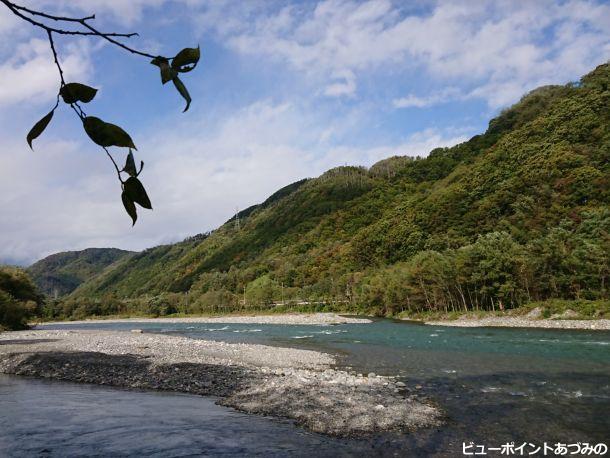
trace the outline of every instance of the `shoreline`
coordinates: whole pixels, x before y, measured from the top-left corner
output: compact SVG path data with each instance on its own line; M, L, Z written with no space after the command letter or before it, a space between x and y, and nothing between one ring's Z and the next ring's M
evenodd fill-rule
M42 328L46 325L65 324L77 324L122 323L138 322L147 323L201 323L268 324L305 325L329 325L353 323L360 323L364 324L372 322L367 318L356 318L344 316L334 313L287 313L283 314L275 314L263 315L259 314L249 315L226 315L209 317L201 316L185 317L151 318L147 317L139 318L117 318L99 319L101 318L70 321L56 321L44 322L34 325Z
M492 317L475 318L463 317L453 320L439 320L423 321L424 325L437 326L460 327L501 327L524 328L553 329L590 330L610 330L610 319L572 320L574 319L543 319L524 316L520 317L510 316L490 316Z
M285 313L281 314L226 315L207 317L203 316L158 318L114 318L102 319L98 318L72 321L54 321L32 324L35 329L44 330L47 325L68 325L111 323L204 323L251 324L313 325L364 324L373 322L370 318L345 316L338 313ZM488 316L481 317L465 315L454 319L434 319L401 317L397 319L404 321L411 321L433 326L464 327L505 327L551 329L592 330L610 330L610 319L577 319L555 318L540 318L537 313L524 315Z
M164 390L219 397L218 403L244 412L292 419L297 424L317 433L342 437L358 437L384 431L408 432L414 429L439 425L442 417L439 409L412 395L407 387L395 378L371 374L367 376L333 368L337 359L332 355L315 351L262 345L198 340L181 337L123 331L63 330L31 330L0 333L0 373L28 376L140 389Z

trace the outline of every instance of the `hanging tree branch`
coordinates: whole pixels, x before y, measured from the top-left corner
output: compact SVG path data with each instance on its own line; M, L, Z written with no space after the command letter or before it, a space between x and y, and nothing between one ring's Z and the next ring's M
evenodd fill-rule
M52 30L47 30L47 33L51 50L54 58L54 61L58 69L60 77L61 83L60 87L65 85L65 83L63 71L59 62L58 56L56 51L52 34Z
M24 14L25 13L35 16L42 17L56 21L75 23L85 25L85 21L91 19L95 19L95 14L84 18L72 18L49 15L43 12L36 11L16 4L7 0L0 0L0 2L6 5L15 15L24 20L37 27L54 32L59 34L68 35L97 36L107 36L124 37L128 38L139 35L136 33L102 33L98 31L92 31L68 30L52 27L38 21Z
M110 34L105 34L98 31L86 22L86 18L82 23L85 27L89 29L92 33L98 35L103 38L112 43L134 54L154 59L156 56L143 52L133 49L113 39Z
M116 38L129 38L140 35L132 33L101 32L87 22L95 19L95 14L80 18L59 16L25 7L8 0L0 0L13 14L32 25L45 31L48 39L54 62L58 70L60 82L56 103L49 113L37 122L27 135L27 142L32 148L32 141L41 135L52 119L54 113L60 103L60 97L76 113L90 139L103 149L115 168L122 190L121 198L125 209L135 225L137 218L136 203L144 208L152 209L152 205L142 184L138 178L145 163L140 160L140 167L137 171L132 149L137 149L132 139L122 128L92 116L87 116L80 104L92 101L98 90L83 84L74 82L66 83L65 77L54 41L54 35L89 36L98 37L133 54L152 59L150 63L159 67L163 85L171 80L180 94L186 101L185 112L190 107L191 96L177 74L192 71L200 59L200 48L184 48L172 58L157 56L132 48L117 40ZM121 170L107 148L111 146L129 148L125 165ZM43 19L60 25L55 27L43 22ZM71 25L76 29L64 29L64 25ZM128 175L127 179L123 179L122 173Z

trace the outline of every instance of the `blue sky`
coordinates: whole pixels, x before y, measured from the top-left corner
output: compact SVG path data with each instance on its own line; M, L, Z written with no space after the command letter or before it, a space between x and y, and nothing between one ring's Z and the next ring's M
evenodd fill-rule
M17 20L0 4L0 261L25 265L52 252L106 246L137 250L215 228L236 211L261 201L281 186L343 164L370 165L390 155L426 155L433 147L453 145L485 130L489 119L539 85L571 82L610 58L610 3L592 0L552 1L451 1L331 0L296 2L285 1L111 0L19 0L29 7L78 16L96 13L96 26L107 31L139 31L140 37L128 39L131 46L155 54L172 55L183 47L201 45L202 57L198 68L182 78L194 99L191 109L182 114L183 102L170 84L162 86L155 66L116 47L87 38L59 37L56 42L68 80L90 84L100 90L85 111L126 128L138 146L137 158L147 162L141 177L153 202L153 212L142 211L134 229L120 204L120 187L109 161L85 136L74 114L63 107L30 152L24 138L29 128L53 106L59 79L43 32ZM123 161L125 151L114 149L116 160Z

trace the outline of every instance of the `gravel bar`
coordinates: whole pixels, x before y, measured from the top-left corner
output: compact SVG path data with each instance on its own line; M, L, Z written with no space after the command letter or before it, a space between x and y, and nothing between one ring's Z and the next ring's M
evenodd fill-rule
M333 355L307 350L198 340L181 337L136 332L68 330L36 330L0 333L0 372L12 374L141 389L167 390L219 397L218 403L246 412L293 419L298 424L314 432L343 437L357 437L383 431L407 431L440 424L442 415L436 407L412 394L405 384L390 377L356 374L331 368L335 361Z
M311 314L285 314L263 315L227 315L215 317L195 317L173 318L136 318L114 319L97 319L74 321L67 321L43 323L38 327L44 327L44 324L70 324L127 322L145 322L168 323L230 323L259 324L276 324L299 325L330 325L352 323L370 323L371 320L364 318L358 318L342 316L334 313L315 313Z
M438 326L471 327L511 327L534 328L557 329L572 329L595 330L610 330L610 320L606 319L584 320L554 319L540 319L524 317L487 317L485 318L469 318L453 320L429 321L424 324Z

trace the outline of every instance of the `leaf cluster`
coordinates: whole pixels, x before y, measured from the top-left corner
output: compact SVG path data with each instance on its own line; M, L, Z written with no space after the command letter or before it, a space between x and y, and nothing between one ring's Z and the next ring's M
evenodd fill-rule
M151 60L151 64L159 67L162 84L172 81L176 89L186 102L184 113L189 109L192 99L186 87L178 75L181 73L186 73L192 71L196 66L200 58L200 50L199 46L196 48L186 48L180 51L175 57L171 59L161 56L156 57Z
M59 72L60 86L56 102L52 109L31 128L26 137L28 145L33 149L33 141L39 137L49 125L61 100L74 111L79 118L88 137L96 144L103 148L115 167L122 189L121 199L125 208L133 223L138 219L135 204L147 209L152 209L151 202L141 182L138 178L145 164L141 161L140 168L137 172L132 151L137 148L131 137L123 128L94 116L88 116L81 106L94 100L97 94L97 89L78 82L66 82L53 38L55 34L66 35L93 36L103 39L135 55L152 58L151 63L159 67L163 84L171 80L186 103L184 111L188 110L192 101L190 94L178 75L192 71L200 60L200 48L184 48L172 58L152 55L132 48L117 40L117 37L129 38L138 34L132 33L107 33L101 32L92 26L89 21L95 19L95 15L79 18L59 16L21 6L8 0L0 0L15 16L46 32L55 63ZM118 147L129 148L125 166L120 170L107 148ZM51 26L44 21L80 27L76 30ZM124 180L121 173L127 174L128 178Z

